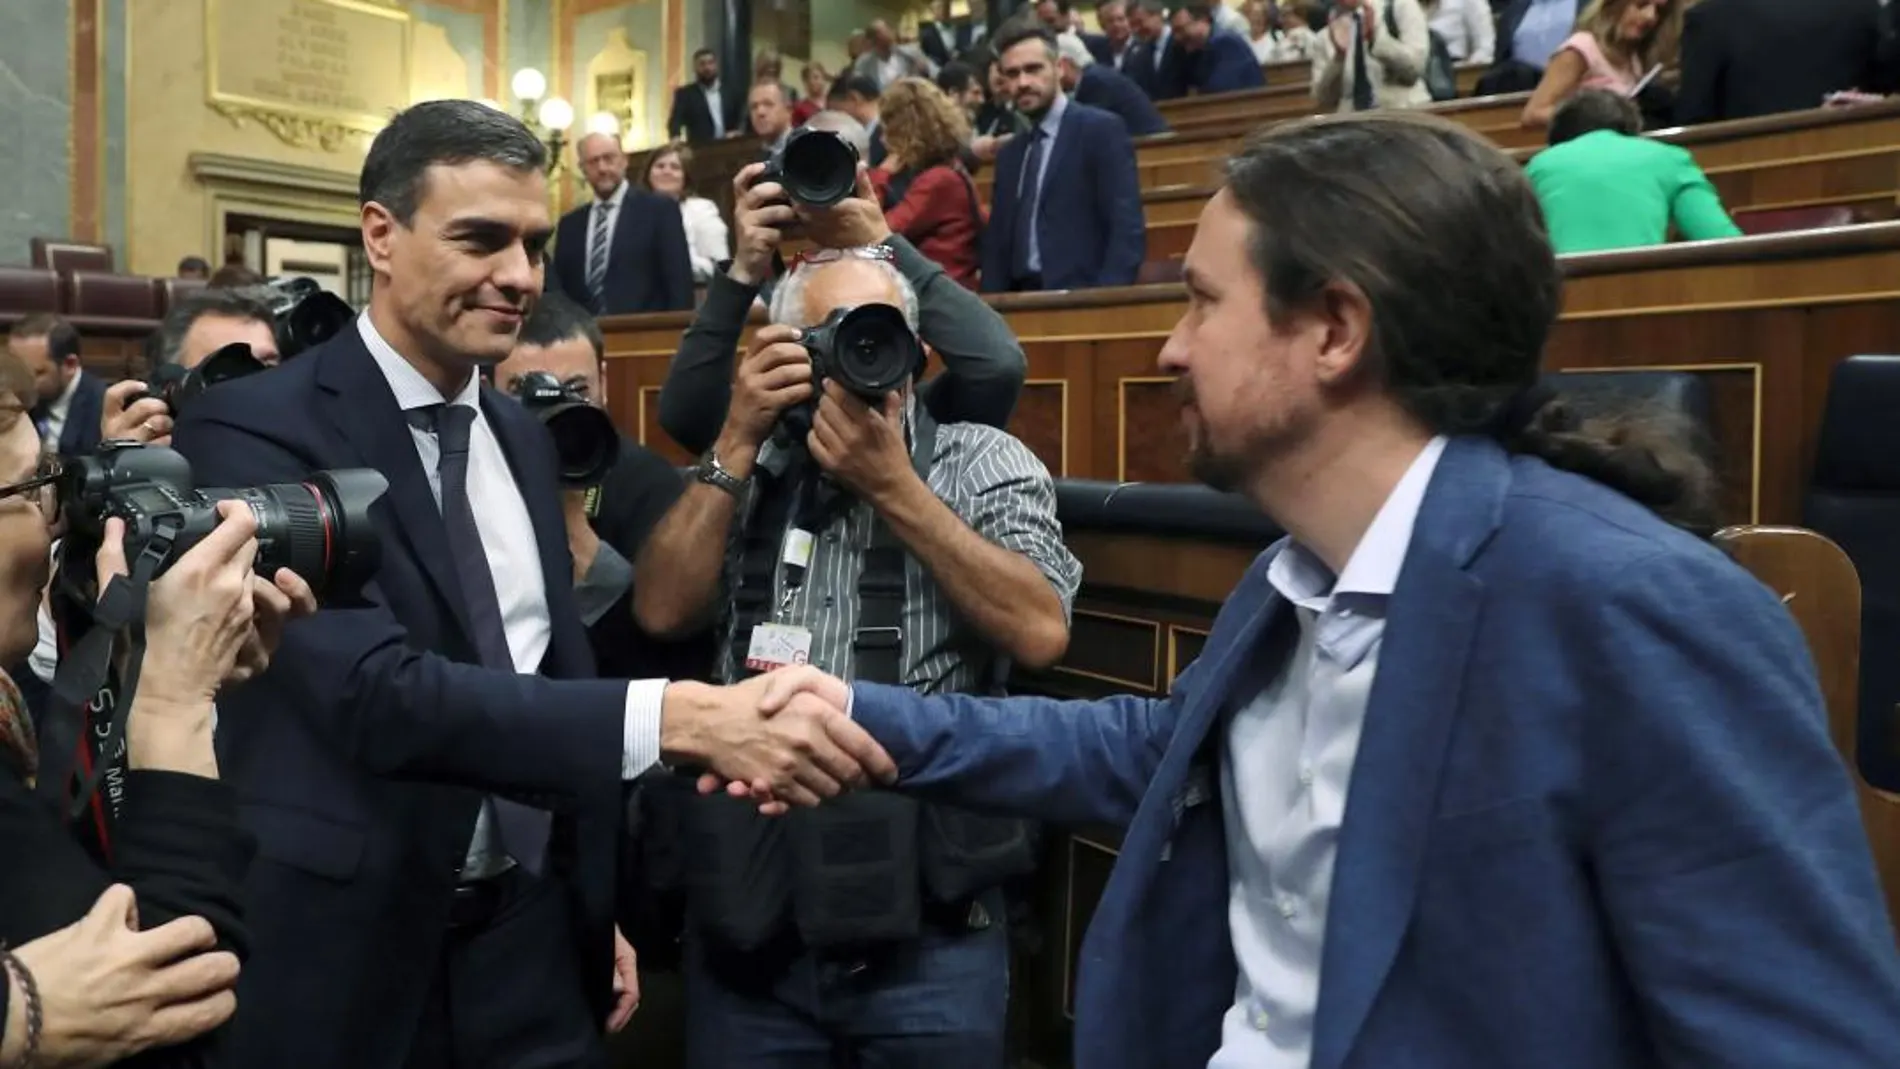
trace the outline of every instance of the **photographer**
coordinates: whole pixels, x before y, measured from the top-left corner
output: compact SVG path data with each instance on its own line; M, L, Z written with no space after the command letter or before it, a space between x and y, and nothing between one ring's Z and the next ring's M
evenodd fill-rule
M927 694L990 689L1008 660L1042 668L1059 660L1068 645L1068 612L1082 569L1063 544L1049 472L1023 444L995 427L933 420L912 386L924 360L915 332L917 301L885 246L827 251L796 267L772 297L772 325L760 329L741 364L725 426L685 495L653 532L638 559L634 609L641 626L657 634L687 633L715 621L722 683L807 661L849 678L910 686ZM1009 953L1002 886L1035 866L1032 828L870 791L776 820L725 796L687 799L681 816L692 848L683 865L688 1067L784 1065L794 1047L819 1064L900 1065L915 1069L1001 1069Z
M750 308L772 274L775 257L787 229L797 226L819 248L889 247L897 269L917 296L921 337L943 361L943 372L919 385L918 396L939 422L967 421L1004 429L1009 421L1028 369L1023 351L1003 318L902 237L893 235L865 171L860 171L855 194L828 208L793 207L782 184L759 180L765 165L756 163L740 171L734 179L736 254L728 272L714 278L704 302L682 338L661 393L659 419L666 432L689 450L702 454L717 437L732 397L733 362Z
M280 361L272 308L268 294L256 287L229 289L206 289L188 295L171 308L148 344L147 353L150 372L167 365L194 370L213 354L232 344L245 344L258 362L272 368ZM101 440L130 440L168 446L174 415L165 401L157 398L138 399L151 387L144 381L128 379L116 383L106 389L101 420Z
M239 960L247 944L237 892L254 848L220 775L212 744L213 700L222 683L240 681L264 669L286 619L315 608L309 586L286 570L269 583L251 573L258 548L252 510L234 503L220 506L220 523L149 587L142 670L126 723L123 800L111 825L109 860L102 863L83 840L97 841L93 815L71 827L34 791L46 754L10 680L0 675L0 911L0 944L14 949L0 982L0 1065L104 1066L138 1056L136 1065L202 1065L210 1056L208 1033L232 1014ZM10 662L23 655L35 636L34 615L47 574L48 522L56 511L51 465L40 460L38 438L16 395L0 392L0 589L0 653ZM99 586L127 571L121 522L111 520L95 562Z
M660 642L638 631L632 612L633 562L654 526L680 496L685 486L678 470L647 448L622 436L617 459L597 485L563 488L562 498L568 545L574 564L576 598L594 648L597 667L602 676L632 678L700 678L710 670L710 643L702 636L678 642ZM605 410L604 339L590 314L558 293L545 293L527 320L509 357L494 368L494 382L502 389L518 396L524 377L539 372L558 382L568 397Z

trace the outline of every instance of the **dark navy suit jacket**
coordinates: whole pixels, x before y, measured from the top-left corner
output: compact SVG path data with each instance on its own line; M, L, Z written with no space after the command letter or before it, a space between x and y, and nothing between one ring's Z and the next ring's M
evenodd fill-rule
M105 382L81 370L67 406L66 417L57 443L47 443L56 446L57 453L64 457L84 456L95 452L101 440L101 424Z
M1184 55L1174 42L1171 34L1162 40L1151 41L1138 38L1130 44L1128 54L1124 59L1122 71L1155 101L1175 98L1185 94L1186 86Z
M1070 100L1049 153L1036 222L1043 286L1047 291L1134 284L1145 256L1145 226L1133 146L1123 122L1113 114ZM986 292L1008 291L1011 283L1012 236L1029 137L1018 134L998 154L990 220L984 236L981 285Z
M1207 94L1264 87L1265 83L1264 73L1256 56L1248 42L1232 32L1218 31L1212 33L1200 51L1187 57L1187 80L1189 87L1200 93Z
M595 307L586 284L588 230L592 220L593 202L563 215L557 227L552 276L560 291L599 316L690 309L694 302L692 268L679 203L669 197L629 187L624 194L612 237L600 307Z
M1773 594L1723 555L1600 485L1475 439L1454 439L1434 474L1391 602L1338 844L1313 1030L1312 1069L1625 1069L1721 1065L1769 1069L1891 1065L1900 1046L1900 965L1850 781L1829 739L1821 695L1801 634ZM853 714L898 760L904 786L928 798L1066 823L1126 826L1121 851L1082 945L1075 998L1075 1061L1079 1069L1202 1069L1220 1043L1222 1018L1235 998L1236 967L1228 924L1228 869L1216 755L1227 716L1256 693L1291 612L1265 580L1269 549L1227 600L1199 659L1179 676L1169 699L921 698L906 690L859 684Z
M1082 70L1074 95L1073 100L1113 113L1121 118L1130 136L1142 136L1169 131L1169 126L1147 95L1134 81L1111 66L1098 63Z
M233 1064L401 1069L437 965L454 885L484 792L503 794L552 811L556 817L547 870L569 891L578 959L599 1014L608 1008L614 849L620 799L626 684L595 680L591 647L575 601L551 440L532 415L508 397L484 386L481 403L527 504L538 546L553 634L539 676L479 668L442 520L407 422L355 326L272 372L226 383L197 400L180 421L174 439L201 485L235 487L302 481L316 470L368 466L384 473L390 489L372 509L383 561L364 608L329 608L289 626L268 673L219 698L218 754L259 850L245 887L253 952L243 971L231 1040ZM529 980L518 997L539 997Z

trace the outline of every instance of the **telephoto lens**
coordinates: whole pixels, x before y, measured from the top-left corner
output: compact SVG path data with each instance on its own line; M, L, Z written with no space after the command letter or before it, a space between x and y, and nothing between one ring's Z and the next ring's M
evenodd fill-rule
M560 481L569 487L582 488L598 485L618 461L620 444L619 433L608 415L590 403L584 395L570 388L548 371L535 371L522 374L512 384L511 392L539 420L552 436L557 454Z
M274 280L267 285L281 358L287 360L331 338L355 319L355 313L343 299L323 289L314 279L299 276Z
M855 148L834 132L801 127L789 135L784 145L772 155L759 181L775 182L783 186L793 201L806 206L821 208L833 206L851 196L856 188L859 157Z
M901 310L888 304L875 303L836 309L819 325L805 331L801 340L811 357L816 385L832 379L869 402L880 403L886 394L898 389L921 369L924 357L922 346L909 327Z

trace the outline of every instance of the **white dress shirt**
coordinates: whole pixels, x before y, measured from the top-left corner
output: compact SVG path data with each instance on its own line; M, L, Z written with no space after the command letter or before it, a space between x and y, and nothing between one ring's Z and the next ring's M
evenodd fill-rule
M1493 63L1495 48L1495 27L1492 10L1488 0L1439 0L1437 7L1430 13L1429 27L1444 39L1449 54L1458 63Z
M552 629L539 548L527 507L502 448L479 405L479 377L471 373L467 385L446 403L474 407L467 477L470 503L490 567L510 653L517 673L536 674L550 642ZM666 679L629 682L623 736L623 778L634 779L658 763L661 710ZM358 317L358 330L404 412L445 403L441 393L383 339L366 313ZM410 427L420 462L439 500L439 446L433 432Z
M715 140L726 137L725 119L723 113L722 90L720 81L716 80L710 86L701 83L700 87L710 114Z
M47 405L43 419L41 448L43 452L57 453L71 402L84 371L74 372L57 398Z
M1384 626L1387 605L1401 571L1424 495L1447 440L1441 437L1427 444L1388 497L1336 580L1323 563L1305 548L1292 542L1269 564L1268 581L1290 604L1300 626L1297 647L1277 676L1227 723L1221 758L1221 792L1230 877L1229 923L1239 971L1234 1004L1223 1020L1222 1043L1208 1069L1307 1069L1311 1061L1312 1028L1320 990L1320 970L1337 845Z
M583 266L591 263L596 246L595 213L605 210L608 217L607 224L601 236L608 244L610 262L612 254L612 240L618 224L618 216L630 185L624 179L607 198L594 203L586 220L586 245Z

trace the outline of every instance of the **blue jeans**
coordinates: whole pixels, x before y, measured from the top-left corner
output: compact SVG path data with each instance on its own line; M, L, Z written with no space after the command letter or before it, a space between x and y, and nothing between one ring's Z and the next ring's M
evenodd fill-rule
M1000 917L984 930L955 932L934 931L857 961L803 952L775 981L755 994L733 989L708 967L701 946L689 935L684 964L688 1069L1003 1069L1011 949Z

